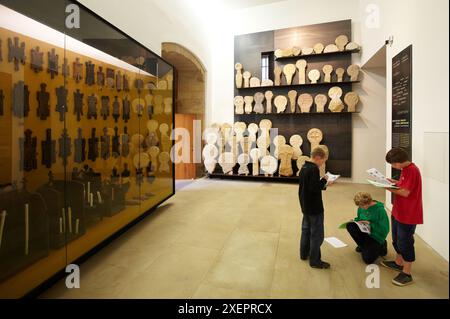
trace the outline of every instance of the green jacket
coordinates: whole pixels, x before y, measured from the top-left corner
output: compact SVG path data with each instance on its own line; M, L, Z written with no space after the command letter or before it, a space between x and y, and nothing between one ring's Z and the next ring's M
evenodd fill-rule
M371 232L370 236L376 240L381 244L384 242L389 232L389 219L384 207L383 203L376 201L376 205L371 206L366 210L358 207L357 216L354 220L357 221L370 221Z

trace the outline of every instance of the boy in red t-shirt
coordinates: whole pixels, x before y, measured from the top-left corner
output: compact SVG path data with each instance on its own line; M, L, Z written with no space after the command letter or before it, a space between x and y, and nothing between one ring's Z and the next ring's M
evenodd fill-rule
M395 195L391 217L393 246L397 253L396 261L384 261L380 263L384 266L398 271L401 273L392 280L393 284L400 286L404 286L413 283L413 279L411 275L411 263L415 261L414 236L416 225L423 224L422 187L421 175L417 166L409 160L409 155L403 148L394 148L386 154L386 160L392 167L401 171L400 181L392 180L399 189L387 189Z

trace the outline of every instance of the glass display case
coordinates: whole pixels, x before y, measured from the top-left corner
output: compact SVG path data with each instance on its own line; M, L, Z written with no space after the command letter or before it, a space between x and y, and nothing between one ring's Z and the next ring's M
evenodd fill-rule
M174 168L169 154L174 143L170 138L174 120L173 105L173 67L158 56L75 1L52 0L6 1L0 0L0 298L23 296L72 263L115 233L174 194Z

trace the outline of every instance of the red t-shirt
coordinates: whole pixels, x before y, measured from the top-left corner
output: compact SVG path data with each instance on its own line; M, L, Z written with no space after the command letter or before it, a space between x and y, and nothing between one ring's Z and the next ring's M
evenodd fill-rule
M392 213L396 220L404 224L416 225L417 224L423 224L423 215L422 192L422 183L420 171L414 163L413 163L402 169L399 182L395 185L400 188L409 190L410 192L409 197L403 197L395 194L395 196Z

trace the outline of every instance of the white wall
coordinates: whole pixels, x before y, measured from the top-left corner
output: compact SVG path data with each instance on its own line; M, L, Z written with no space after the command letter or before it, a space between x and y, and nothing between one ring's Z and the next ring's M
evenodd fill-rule
M392 58L409 45L413 44L413 95L412 100L413 116L413 160L422 171L423 183L424 217L424 225L418 227L417 232L426 242L447 260L449 256L449 219L448 150L449 114L448 82L449 52L448 0L425 1L421 0L398 0L394 1L380 0L362 0L360 8L363 22L366 16L365 8L370 4L375 4L379 7L380 21L379 27L370 29L363 27L361 37L363 45L365 49L363 59L367 59L377 48L376 44L387 39L390 35L394 36L394 42L387 52L387 78L391 79ZM387 110L386 117L387 131L386 150L390 149L391 123L391 81L387 80ZM424 139L428 132L442 132L443 134L431 134L437 138ZM434 173L433 167L442 167L441 175ZM434 152L427 154L423 151L428 149ZM386 165L386 172L390 172L390 167Z

